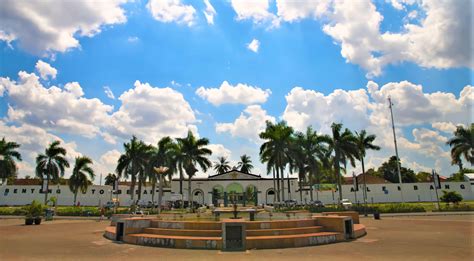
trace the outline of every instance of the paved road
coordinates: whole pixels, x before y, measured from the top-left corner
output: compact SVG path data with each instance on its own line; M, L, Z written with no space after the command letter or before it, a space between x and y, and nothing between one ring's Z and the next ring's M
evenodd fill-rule
M230 252L198 250L189 250L169 249L146 247L115 243L102 237L103 229L108 223L89 220L58 220L51 222L47 222L39 226L22 226L23 220L10 219L0 220L0 260L138 260L149 259L172 260L260 260L284 260L288 261L297 260L314 260L318 259L335 260L468 260L474 260L474 215L460 215L455 216L386 217L381 220L375 220L368 218L362 218L361 222L367 225L368 235L355 241L320 246L288 249L268 250L252 250L245 252Z

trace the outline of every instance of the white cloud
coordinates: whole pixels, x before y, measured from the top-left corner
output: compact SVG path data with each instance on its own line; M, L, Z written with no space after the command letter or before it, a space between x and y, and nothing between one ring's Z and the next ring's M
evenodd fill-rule
M266 123L267 120L275 123L275 118L268 115L266 111L262 109L259 105L249 105L244 111L233 123L216 123L216 132L219 133L229 132L233 137L239 137L243 138L248 139L257 143L260 143L259 133L265 129Z
M385 122L389 122L389 116L386 112L388 103L387 99L390 95L394 104L393 109L397 123L403 126L415 124L431 123L439 121L450 122L456 125L466 123L471 121L472 106L474 103L474 87L469 85L464 87L460 93L458 98L452 93L437 92L433 93L424 93L421 85L416 85L406 80L401 82L392 82L385 84L379 91L378 85L373 82L368 82L368 89L372 99L375 101L372 105L371 121L375 123Z
M395 64L406 61L415 63L423 67L443 69L445 68L464 67L474 68L472 56L474 49L470 35L473 34L471 9L465 1L443 1L433 0L415 1L394 0L390 2L397 9L406 13L406 6L415 4L426 15L419 21L409 22L418 16L418 12L414 10L407 14L408 19L402 19L404 24L401 32L382 32L380 26L384 17L377 10L375 5L369 1L346 1L334 0L299 2L277 0L278 15L283 21L292 22L307 18L320 20L323 24L323 31L334 39L341 47L341 55L349 62L360 66L367 71L367 77L371 78L381 75L383 67L390 64Z
M252 20L256 24L268 24L272 27L279 27L279 20L277 16L269 12L269 0L232 0L231 3L232 6L237 15L237 20Z
M2 14L0 17L0 39L9 43L13 41L13 39L18 41L20 47L34 54L41 55L53 52L64 52L72 48L76 48L80 46L78 37L84 36L91 37L101 32L102 28L107 25L120 24L126 22L125 10L120 7L127 0L107 1L66 1L48 2L36 0L26 1L6 0L2 2Z
M330 94L326 96L319 92L312 90L305 90L300 87L295 87L286 95L287 107L281 117L298 130L303 131L310 124L321 131L328 133L330 125L334 122L339 122L351 128L359 129L365 127L369 122L368 114L369 104L369 98L365 90L359 89L360 90L347 91L339 89L335 90Z
M97 98L85 98L84 93L79 83L75 82L66 83L62 89L56 86L43 86L36 74L20 71L18 80L14 81L8 78L0 78L0 92L8 94L4 97L8 102L7 121L11 123L32 125L50 131L78 135L89 138L102 137L107 143L115 143L117 138L128 139L133 133L146 141L155 143L158 139L164 136L184 136L189 128L197 134L196 120L194 112L181 93L169 88L161 88L153 87L146 83L135 82L135 86L122 94L119 98L121 104L117 111L113 112L113 107L105 104Z
M115 99L115 97L110 87L108 86L104 86L103 89L104 87L104 91L107 97L111 99Z
M42 128L37 127L27 124L23 124L19 126L9 126L2 120L0 120L0 132L7 140L16 142L22 144L18 150L21 154L24 160L19 165L19 174L22 178L27 175L35 176L34 169L35 159L38 153L44 153L44 149L53 141L57 140L61 141L61 145L67 150L66 159L73 165L74 158L81 155L77 150L77 145L73 142L64 142L64 140L57 136L47 132ZM70 170L67 170L66 177L69 176Z
M196 11L193 6L189 5L182 4L180 0L150 0L147 5L148 10L149 10L154 18L158 21L166 23L175 22L179 24L185 24L189 26L193 25L195 21L195 15Z
M133 88L125 92L118 98L122 103L120 108L111 116L112 120L111 127L108 131L114 135L123 138L128 138L133 134L146 141L155 144L162 136L172 136L170 137L184 136L190 128L197 134L197 127L192 124L196 122L195 115L190 105L179 92L170 88L160 88L154 87L147 83L143 83L136 81Z
M239 83L234 86L230 84L226 81L224 81L219 88L210 88L200 87L196 90L196 94L216 106L223 104L243 104L247 105L266 102L267 99L272 92L268 89L264 90L258 87L251 86L246 84Z
M256 53L258 53L259 48L260 44L260 41L256 39L253 39L247 46L248 49Z
M446 143L448 137L441 135L437 130L451 134L456 125L472 122L472 104L474 104L473 86L465 86L456 98L455 94L442 92L424 93L421 85L416 85L407 81L387 83L380 88L375 82L369 81L367 85L367 91L363 89L349 91L341 90L335 90L327 96L314 90L306 90L300 87L293 88L286 97L287 105L281 117L298 130L303 130L310 125L320 132L329 134L331 122L339 122L353 131L365 129L369 132L378 135L375 143L382 147L381 152L369 152L368 157L369 166L377 166L394 154L393 136L391 130L390 112L388 108L387 98L391 96L394 104L393 109L400 155L409 166L417 166L417 171L427 167L439 169L444 175L448 175L455 171L450 162L449 149ZM427 124L431 125L435 130L416 127ZM403 130L411 130L412 138L405 135Z
M221 144L210 144L206 147L212 151L212 157L215 158L220 157L224 157L228 159L231 157L232 153L232 152L223 145Z
M56 69L49 64L40 60L39 59L35 66L36 70L40 73L40 75L43 80L47 80L49 76L53 79L55 79L57 74L57 69Z
M306 1L279 0L276 1L278 11L277 12L278 16L282 18L285 22L291 22L299 20L306 18L318 18L327 12L332 0Z
M79 134L88 137L93 137L100 133L100 126L108 122L108 113L112 111L112 106L106 105L96 98L90 99L82 97L84 93L77 82L66 83L63 89L55 86L47 87L41 84L37 75L20 71L18 81L13 81L8 78L0 78L0 86L7 90L8 95L7 100L9 104L7 115L8 115L8 121L27 124L50 130L54 130L67 133Z
M95 178L98 178L99 173L103 173L103 179L107 173L115 173L115 171L119 157L121 156L121 152L115 149L106 152L100 156L98 161L94 162L94 168L97 172L97 177Z
M456 125L450 122L436 122L432 123L432 128L433 128L437 129L446 133L452 134L456 129Z
M214 25L214 17L216 14L216 12L214 8L211 4L209 0L204 0L205 6L206 4L206 8L203 12L205 16L207 23L212 25L213 23Z
M416 0L391 0L390 2L395 9L400 10L404 10L406 9L406 5L410 5L414 4Z

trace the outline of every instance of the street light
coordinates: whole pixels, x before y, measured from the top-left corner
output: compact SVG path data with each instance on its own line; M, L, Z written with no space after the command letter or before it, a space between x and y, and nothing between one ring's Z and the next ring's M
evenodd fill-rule
M162 178L163 174L164 174L170 169L167 167L162 166L158 167L154 167L154 169L159 178L159 189L158 210L158 214L161 214L161 210L162 194L162 188L163 190L162 182Z

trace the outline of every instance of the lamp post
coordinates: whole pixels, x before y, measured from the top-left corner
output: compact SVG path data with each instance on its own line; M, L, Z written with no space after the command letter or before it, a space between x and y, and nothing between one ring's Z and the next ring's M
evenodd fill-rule
M162 194L163 185L162 184L162 176L167 172L169 168L167 167L161 166L159 167L154 167L154 169L157 174L159 178L159 191L158 198L159 196L158 203L158 214L161 214L161 210Z

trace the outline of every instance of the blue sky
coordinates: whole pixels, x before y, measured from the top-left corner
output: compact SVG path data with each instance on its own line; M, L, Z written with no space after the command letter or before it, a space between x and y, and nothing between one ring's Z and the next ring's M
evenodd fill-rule
M21 151L26 155L19 169L20 176L31 175L34 164L33 158L54 138L62 139L71 150L70 157L85 153L93 158L98 172L105 173L113 171L113 162L122 150L122 143L134 134L148 142L155 142L164 135L181 136L190 128L200 136L209 138L215 150L213 157L226 155L235 163L242 153L250 154L255 162L257 173L264 175L263 168L258 162L258 147L262 142L255 137L262 129L264 120L285 120L299 131L312 124L320 132L327 132L331 122L341 122L352 130L366 129L377 135L382 151L369 154L369 165L376 166L393 154L386 99L390 95L395 101L394 116L402 119L396 130L400 137L400 152L403 163L417 171L435 168L446 176L457 169L450 166L448 150L444 143L456 125L472 123L472 45L465 27L472 18L469 1L458 1L447 6L434 0L405 5L402 1L313 1L308 3L280 1L157 1L109 2L92 6L88 1L53 5L37 1L4 1L0 18L0 100L1 130L7 138L25 144ZM21 70L39 77L36 84L26 80L22 85L18 74ZM212 22L203 15L207 4L213 7ZM36 20L17 10L31 11L44 20ZM48 7L70 18L65 22L54 12L47 12ZM79 83L75 93L65 85L73 82ZM46 91L53 86L59 87L61 94ZM248 45L254 40L260 44L253 51ZM107 86L115 97L109 98L103 89ZM133 122L124 119L138 116L144 120ZM229 93L224 90L224 80L228 83Z

